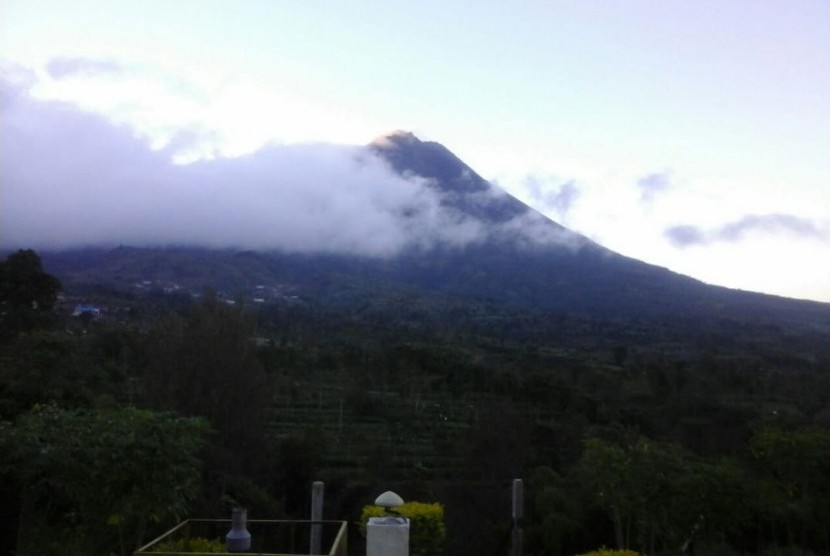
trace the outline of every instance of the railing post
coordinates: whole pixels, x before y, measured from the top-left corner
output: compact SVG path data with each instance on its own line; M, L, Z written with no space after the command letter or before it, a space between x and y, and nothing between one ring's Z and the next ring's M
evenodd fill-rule
M514 479L512 489L512 518L513 522L512 533L511 556L521 556L523 549L523 536L521 527L522 523L524 507L524 502L523 483L522 479Z
M317 522L322 521L323 517L324 489L324 483L320 481L315 481L312 485L311 514L311 522ZM315 555L321 554L322 523L312 523L310 537L310 554Z
M183 537L184 542L183 543L183 547L186 551L190 551L191 529L191 525L188 520L184 528Z

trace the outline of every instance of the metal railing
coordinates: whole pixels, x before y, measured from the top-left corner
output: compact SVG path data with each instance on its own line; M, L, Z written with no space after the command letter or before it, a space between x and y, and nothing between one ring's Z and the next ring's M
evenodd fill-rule
M310 554L310 540L313 527L321 531L323 555L334 556L347 556L347 522L328 520L315 521L287 520L254 520L248 519L247 527L251 534L251 549L244 553L262 556L293 556ZM184 521L155 539L133 552L133 556L206 556L210 554L238 554L227 552L198 552L198 539L204 539L224 544L224 538L231 526L231 519L189 519Z

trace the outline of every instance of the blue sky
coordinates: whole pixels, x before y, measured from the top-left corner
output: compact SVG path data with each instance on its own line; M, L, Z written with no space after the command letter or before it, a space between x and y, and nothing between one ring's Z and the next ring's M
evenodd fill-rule
M47 1L4 0L0 5L0 57L5 68L30 70L30 93L37 100L64 100L129 129L157 149L174 144L178 163L214 156L241 156L268 144L344 143L361 144L398 127L446 145L481 174L559 222L619 252L717 284L830 302L830 38L830 3L823 1L721 1L379 2Z

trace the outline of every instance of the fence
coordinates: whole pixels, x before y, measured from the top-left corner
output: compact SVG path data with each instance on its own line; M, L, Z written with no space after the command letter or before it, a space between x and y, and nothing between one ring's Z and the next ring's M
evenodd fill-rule
M284 520L247 520L247 527L251 534L251 548L248 552L263 556L292 556L312 553L310 543L312 528L318 528L321 532L321 540L322 554L330 556L347 556L347 522L327 520L314 521ZM190 556L208 554L207 552L195 552L198 548L197 538L224 544L225 536L231 527L231 519L188 519L134 552L132 556ZM213 554L234 554L227 552L213 552Z

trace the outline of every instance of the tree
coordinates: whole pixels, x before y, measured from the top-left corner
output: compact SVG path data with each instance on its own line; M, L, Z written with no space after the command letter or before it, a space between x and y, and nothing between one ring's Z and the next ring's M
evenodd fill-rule
M162 320L151 335L144 386L147 403L158 409L175 411L185 415L205 417L218 435L205 454L211 473L208 498L224 495L229 476L251 476L265 472L265 416L272 400L270 384L257 357L253 340L255 332L252 320L241 308L227 304L213 296L208 296L193 307L182 317L175 315Z
M702 516L708 513L707 504L714 493L701 491L704 486L716 484L719 476L713 473L698 477L699 466L673 445L656 443L642 437L626 446L612 444L596 438L586 440L585 449L576 469L578 476L593 495L597 504L607 512L613 524L617 546L621 549L637 547L643 552L654 553L656 548L679 548Z
M769 523L774 542L786 541L788 545L798 544L826 552L830 549L830 511L826 502L830 496L830 431L822 428L807 428L791 431L769 427L757 430L750 442L750 449L759 472L757 484L759 513ZM784 529L785 540L778 537L781 525Z
M247 435L250 423L257 421L271 400L267 390L267 378L257 358L253 339L255 332L252 319L242 309L226 304L212 296L207 296L182 317L173 316L163 320L154 331L146 385L152 401L163 408L175 410L185 414L205 416L220 434L242 438Z
M601 508L607 512L613 524L617 548L623 549L630 547L630 534L634 510L633 505L631 480L633 463L629 454L621 447L594 438L586 440L583 454L577 465L577 473Z
M57 278L43 271L39 256L32 250L19 250L0 263L0 341L5 340L19 332L31 329L48 324L50 314L61 286Z
M184 516L199 487L200 463L196 453L204 443L209 428L203 420L135 409L67 410L48 405L36 407L13 423L0 423L0 472L13 476L21 492L17 555L62 555L106 553L119 548L122 555L142 545L148 525Z
M64 408L92 406L95 399L106 394L112 394L115 389L97 363L89 357L86 340L62 331L36 330L19 334L5 346L0 357L0 419L14 419L37 404L54 403Z
M579 541L584 534L580 525L585 503L572 483L552 469L542 466L533 470L528 485L528 515L526 520L527 548L532 546L546 554L574 554L573 550L568 550L568 547ZM595 544L599 540L596 531L591 530L590 541Z

